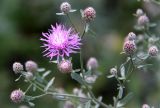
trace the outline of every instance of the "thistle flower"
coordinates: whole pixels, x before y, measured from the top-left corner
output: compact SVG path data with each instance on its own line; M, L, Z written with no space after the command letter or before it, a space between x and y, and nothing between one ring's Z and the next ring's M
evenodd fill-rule
M19 89L13 91L12 92L10 96L11 100L15 103L19 103L23 101L25 96L23 92L24 91L22 91Z
M64 60L62 61L58 64L58 68L60 72L65 73L70 73L72 70L72 64L70 60Z
M87 7L82 13L82 19L83 17L85 21L88 22L93 21L94 20L96 16L96 12L93 7Z
M64 25L60 25L56 24L56 26L51 26L51 30L49 30L49 33L43 33L41 34L45 37L40 39L41 40L44 42L42 47L45 47L45 51L43 52L47 53L43 56L49 57L51 61L52 59L52 58L56 56L57 58L61 56L62 57L66 56L70 56L70 53L77 53L76 49L77 50L80 49L80 44L81 46L80 40L81 42L80 36L79 38L78 33L73 32L73 29L71 28L67 29Z
M21 63L17 62L16 61L13 65L13 70L15 73L16 74L21 72L22 70L23 72L23 65Z
M28 72L36 72L38 68L38 67L37 63L31 60L30 60L25 63L25 67Z
M151 46L148 51L149 55L152 56L157 56L159 51L157 47L158 46Z
M90 70L94 71L95 70L98 68L98 62L96 58L93 57L89 58L89 59L87 63L87 69Z
M123 46L123 51L128 55L129 55L133 54L136 50L136 45L134 41L126 41Z

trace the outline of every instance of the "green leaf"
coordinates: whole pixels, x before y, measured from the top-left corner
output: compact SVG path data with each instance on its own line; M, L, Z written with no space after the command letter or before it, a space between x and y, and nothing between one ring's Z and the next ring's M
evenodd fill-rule
M126 78L125 73L125 68L123 63L120 67L120 73L123 79L124 78L125 79Z
M137 66L138 69L148 66L153 65L151 64L144 64L146 65L141 65Z
M123 87L121 86L117 89L119 89L118 98L121 99L123 95Z
M34 103L30 102L28 102L28 103L30 107L34 107L36 105Z
M91 101L89 101L85 104L85 108L91 108Z
M117 103L117 107L120 108L118 107L122 107L128 103L133 97L133 93L130 93L127 95L121 100Z
M40 68L36 70L39 72L44 72L45 70L45 68Z
M44 89L45 92L51 87L54 82L55 78L54 76L48 83L46 87Z
M51 73L50 69L49 71L47 71L42 75L42 79L43 79Z
M78 82L83 85L84 83L84 82L81 76L78 74L74 72L72 72L71 75L72 79L76 80Z

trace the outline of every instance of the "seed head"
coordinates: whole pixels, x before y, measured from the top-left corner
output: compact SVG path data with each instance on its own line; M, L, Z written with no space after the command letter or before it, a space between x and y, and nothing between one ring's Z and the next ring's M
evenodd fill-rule
M159 51L157 47L158 46L151 46L148 51L149 55L152 56L157 56Z
M26 62L25 65L26 71L31 72L36 72L38 68L38 66L36 62L30 60Z
M22 91L19 89L13 91L12 92L10 96L11 100L15 103L19 103L23 101L25 96L23 92L24 91Z
M88 22L93 21L94 20L96 16L96 12L93 7L87 7L83 12L83 16L85 21Z
M63 2L60 6L60 9L62 13L69 13L71 9L71 5L67 2Z
M13 65L13 70L15 73L16 74L21 72L22 70L23 72L23 65L21 63L17 62L16 61Z
M68 73L72 72L72 64L70 60L64 60L62 61L58 64L58 68L60 72L64 73Z
M132 55L136 50L136 45L134 41L126 41L123 46L123 51L128 55Z

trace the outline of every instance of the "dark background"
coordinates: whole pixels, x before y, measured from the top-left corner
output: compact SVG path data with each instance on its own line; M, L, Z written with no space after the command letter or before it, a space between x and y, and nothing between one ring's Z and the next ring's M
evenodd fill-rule
M71 79L69 75L64 75L57 72L56 65L49 63L49 59L42 56L42 51L40 38L42 32L47 32L51 24L55 25L56 22L60 23L69 24L65 16L56 16L55 12L59 12L59 6L63 0L0 0L0 102L1 108L17 108L19 105L12 103L9 97L11 91L18 88L24 90L28 87L22 80L19 82L13 82L18 77L12 70L12 64L16 61L20 62L24 64L26 60L33 60L37 62L40 67L44 67L52 71L52 76L56 76L55 86L64 88L66 91L71 92L74 87L78 87L78 85L75 81ZM130 31L134 31L133 26L136 22L135 23L136 19L133 15L136 11L137 8L143 8L151 20L159 24L160 6L150 2L146 3L135 0L69 0L69 1L73 8L78 10L76 13L72 13L71 16L72 20L80 32L82 32L83 28L80 20L81 18L79 10L83 9L89 6L93 6L97 12L97 16L95 21L91 25L91 29L96 33L96 37L88 33L84 39L83 49L84 63L86 63L87 59L92 56L96 57L98 60L100 65L99 70L104 74L109 74L109 69L115 65L119 65L125 60L125 56L120 54L122 47L124 38ZM150 67L149 71L141 72L135 72L132 77L130 82L127 87L126 92L130 91L134 92L134 97L132 101L127 105L127 108L140 108L143 103L148 103L148 104L157 106L160 101L160 92L159 94L160 86L160 76L158 59L153 60L154 66L156 68ZM104 95L104 102L108 103L112 103L112 97L117 95L116 81L112 79L108 79L102 75L94 85L94 92L96 96L100 95ZM58 108L56 100L48 96L34 101L36 108ZM78 53L73 56L73 61L74 67L79 67L79 62ZM157 32L159 29L157 26ZM29 93L33 95L35 93Z

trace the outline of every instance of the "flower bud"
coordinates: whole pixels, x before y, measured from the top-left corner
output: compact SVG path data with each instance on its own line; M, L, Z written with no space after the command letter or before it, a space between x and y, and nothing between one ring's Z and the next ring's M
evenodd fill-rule
M98 66L98 62L96 58L92 57L90 58L89 59L87 63L87 69L93 71L97 70Z
M12 92L10 96L11 100L15 103L19 103L23 101L25 96L25 94L23 93L24 92L19 89L17 90L12 91Z
M72 64L70 60L64 60L62 61L58 64L58 68L60 72L64 73L68 73L72 72Z
M88 22L93 21L95 19L96 15L96 10L95 12L94 8L90 7L87 7L83 12L83 16L85 21Z
M71 5L67 2L63 2L60 6L60 9L62 13L69 13L71 9Z
M143 104L142 108L150 108L150 106L146 104Z
M75 95L79 95L77 94L81 91L77 88L74 88L73 90L73 94Z
M138 17L142 16L144 13L142 9L137 9L136 14Z
M144 26L145 25L148 23L149 23L149 18L145 15L143 15L139 17L138 20L138 25Z
M34 77L32 73L30 72L26 72L25 76L26 80L33 80Z
M22 70L23 72L23 65L21 63L17 62L16 61L13 65L13 70L15 73L16 74L21 72Z
M136 34L132 32L130 32L127 37L129 38L127 39L131 41L136 40Z
M64 108L75 108L73 103L70 101L66 101L64 105Z
M117 75L117 69L115 68L111 68L110 71L111 74L115 76Z
M26 71L31 72L36 72L38 68L38 66L36 62L30 60L26 62L25 65Z
M132 55L136 50L136 45L134 41L126 41L123 46L123 51L128 55Z
M151 46L148 51L149 55L152 56L157 56L159 51L157 47L158 46Z

